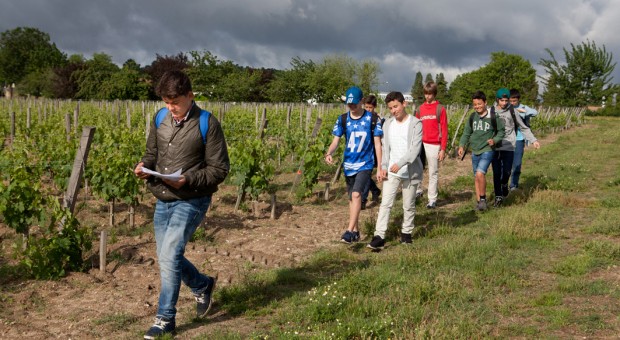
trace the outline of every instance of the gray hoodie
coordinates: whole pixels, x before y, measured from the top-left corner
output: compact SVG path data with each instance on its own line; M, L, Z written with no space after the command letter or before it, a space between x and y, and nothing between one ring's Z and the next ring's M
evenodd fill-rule
M505 135L500 147L495 150L498 151L514 151L516 146L516 137L515 124L518 126L524 137L528 142L533 143L538 140L532 133L530 129L523 121L521 117L517 111L515 111L514 118L516 119L516 123L513 119L510 111L511 105L509 104L506 109L502 109L495 105L496 114L503 119L505 126Z

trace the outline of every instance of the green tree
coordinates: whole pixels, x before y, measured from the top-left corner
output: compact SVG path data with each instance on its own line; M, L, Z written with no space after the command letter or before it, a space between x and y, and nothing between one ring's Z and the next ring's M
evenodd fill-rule
M612 52L607 52L605 46L598 48L595 42L589 40L578 45L571 44L570 51L564 48L565 63L561 64L550 50L546 49L551 59L541 59L539 64L544 67L547 75L542 82L546 86L543 96L544 104L553 105L575 106L596 105L601 105L603 97L610 98L617 90L617 86L611 83L612 79L611 75L615 68L616 64L613 60Z
M149 99L150 85L145 80L146 75L141 71L140 66L133 59L129 59L124 64L122 68L117 72L113 72L109 78L101 84L99 92L102 99L115 100L115 99L124 100L144 100Z
M107 88L101 85L109 81L115 73L119 72L119 68L112 61L110 56L104 53L95 53L92 59L85 62L83 69L76 70L73 74L76 80L78 87L78 91L76 94L76 98L83 99L105 99L108 94Z
M377 62L370 60L364 60L358 66L356 72L357 83L364 94L377 93L379 85L378 75L380 70L379 64Z
M350 57L343 54L326 56L320 63L316 64L315 70L311 74L309 78L309 86L312 98L316 99L320 102L336 102L340 101L340 97L344 94L347 88L355 84L355 78L357 66L356 62Z
M157 100L160 98L155 94L155 88L164 73L169 70L185 70L189 67L188 58L184 53L180 53L174 56L162 56L156 53L156 59L149 65L144 68L144 70L150 79L151 85L151 98ZM194 81L193 77L188 72L193 85Z
M29 74L35 74L30 77L29 82L32 83L34 79L44 79L46 73L49 68L61 65L65 62L66 56L58 49L54 43L51 43L49 35L35 28L27 27L19 27L12 30L8 30L0 34L0 83L13 83L18 84Z
M424 84L428 83L429 82L434 82L434 81L431 74L430 73L426 73L428 74L425 77Z
M422 73L418 71L416 74L414 82L412 86L411 94L413 97L416 104L421 104L424 100L423 86L422 77Z
M216 93L217 93L217 99L223 101L256 101L256 93L258 93L260 89L261 72L248 68L236 68L220 80Z
M450 100L448 94L448 84L443 73L440 73L435 76L437 87L437 94L436 98L439 102L444 103L450 103Z
M311 98L312 96L309 84L310 75L315 71L315 64L312 60L305 61L295 56L291 61L291 69L282 71L276 71L273 80L268 85L267 96L271 102L301 102Z
M65 65L54 68L51 83L51 97L68 99L76 97L79 87L74 75L75 71L83 69L85 66L85 61L82 55L73 55L69 57L68 61Z
M518 55L508 54L504 52L495 52L491 54L491 59L489 63L478 69L470 72L458 75L451 85L449 91L449 95L452 102L466 104L470 104L471 100L471 96L476 90L483 90L489 99L493 99L495 91L502 87L518 89L522 95L522 100L527 103L534 103L538 92L538 85L536 81L536 72L529 61Z

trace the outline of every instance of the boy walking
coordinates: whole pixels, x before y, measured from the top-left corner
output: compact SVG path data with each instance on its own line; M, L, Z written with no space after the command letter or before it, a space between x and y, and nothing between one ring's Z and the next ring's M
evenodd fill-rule
M364 188L362 195L362 203L361 210L365 210L367 204L369 193L372 192L372 198L373 202L379 202L379 197L381 190L377 186L375 182L371 176L367 184ZM380 120L383 126L384 119L380 118L378 114L375 110L377 106L377 100L374 95L370 95L363 98L362 102L366 111L371 112L373 116L373 119ZM377 167L380 160L375 159L375 167Z
M359 216L362 202L361 195L371 176L374 165L374 159L381 159L381 138L383 134L381 122L372 119L372 113L365 110L361 100L363 96L361 89L355 86L349 88L346 92L346 101L349 111L338 118L334 126L332 134L334 136L325 156L325 160L330 165L334 164L332 155L336 150L341 137L344 136L346 141L343 166L349 198L349 221L347 229L341 237L341 241L348 244L359 241L360 237L359 230Z
M185 247L203 218L211 202L212 194L217 191L219 184L224 181L229 171L229 159L225 139L220 124L214 116L198 107L195 102L190 81L186 74L180 71L167 71L162 77L156 88L156 92L166 104L166 108L160 110L151 123L145 154L134 170L135 176L147 180L147 186L157 199L153 219L158 263L160 268L161 289L155 323L144 335L144 339L153 339L175 331L176 304L178 300L181 283L187 284L196 300L196 316L201 317L206 315L210 308L212 295L215 285L215 279L199 272L197 268L184 257ZM182 168L182 173L179 180L163 179L145 173L143 168L151 169L163 174L171 174Z
M517 128L516 144L515 147L510 186L510 191L514 190L518 188L521 171L523 154L524 154L525 140L520 128ZM511 104L521 117L524 123L530 128L530 119L538 115L538 111L520 103L520 92L516 89L510 89L510 96L509 100Z
M412 233L414 225L416 190L422 175L422 163L419 157L422 145L422 122L405 111L406 103L402 92L390 92L386 97L385 101L392 115L390 118L386 119L383 130L384 134L381 166L378 171L378 180L383 181L383 195L378 215L374 236L367 247L376 250L383 249L385 244L385 234L387 230L391 209L399 187L402 187L403 207L404 212L401 233L401 243L408 244L412 243Z
M497 106L494 107L497 116L504 120L505 134L500 146L496 150L495 156L492 163L494 188L495 196L494 206L499 207L503 204L503 200L507 197L509 193L508 182L511 174L514 157L514 152L516 145L516 128L520 129L525 139L537 149L541 146L537 140L523 121L520 115L516 114L514 109L509 102L510 91L505 88L500 88L496 94Z
M439 162L444 161L448 137L448 125L447 116L445 108L435 99L437 94L437 85L431 81L424 85L424 93L425 101L416 111L415 116L422 121L423 131L422 141L428 167L428 203L426 207L430 209L436 208L436 203L438 195L438 178ZM422 181L417 190L417 195L421 197L422 191Z
M485 176L494 157L494 150L497 143L501 142L504 137L505 132L503 120L499 118L485 106L487 102L485 93L481 91L476 91L472 97L472 102L474 109L469 119L469 123L465 125L463 134L460 140L458 152L459 157L463 158L465 152L465 148L469 145L472 150L472 166L474 177L476 198L477 202L475 209L479 211L483 211L487 209L486 191L486 180Z

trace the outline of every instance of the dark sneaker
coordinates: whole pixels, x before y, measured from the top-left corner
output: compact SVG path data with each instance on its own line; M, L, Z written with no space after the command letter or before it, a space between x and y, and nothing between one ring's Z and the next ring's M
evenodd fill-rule
M384 239L377 235L375 235L367 246L367 247L372 249L375 250L379 250L384 249L385 242Z
M483 199L479 201L476 207L476 210L480 211L484 211L487 210L487 201L484 199Z
M212 277L208 277L208 284L203 290L196 293L192 293L196 301L196 317L199 318L206 316L212 305L212 294L216 283L216 279Z
M503 202L503 198L502 196L498 196L497 198L496 196L494 203L494 207L499 208L497 207L501 207Z
M419 191L421 192L416 192L416 199L423 197L423 191Z
M435 209L436 207L436 202L429 202L426 206L427 209Z
M161 317L156 317L155 322L152 327L148 330L144 336L144 339L155 339L164 335L173 333L175 329L175 319L169 319Z
M510 193L511 192L512 192L518 189L518 187L512 186L509 188Z
M349 244L353 242L358 242L360 238L359 232L357 231L348 231L348 230L342 235L341 240L343 242Z
M366 209L367 201L365 201L361 203L361 210L365 210Z
M401 241L400 239L401 244L411 244L412 242L412 235L410 234L401 233Z

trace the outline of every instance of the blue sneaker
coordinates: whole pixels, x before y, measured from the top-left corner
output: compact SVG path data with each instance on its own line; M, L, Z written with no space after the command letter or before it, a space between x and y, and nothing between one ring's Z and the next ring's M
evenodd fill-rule
M170 334L174 333L175 329L175 319L169 319L162 317L158 316L155 318L155 322L152 327L148 330L144 336L144 339L155 339L162 336L166 334Z
M208 277L208 282L207 286L200 291L193 293L194 297L196 301L196 317L199 318L206 316L212 305L212 294L216 283L216 279L212 277Z
M350 244L353 242L358 242L360 239L360 235L358 231L348 231L348 230L342 235L341 240L341 241L345 243Z

